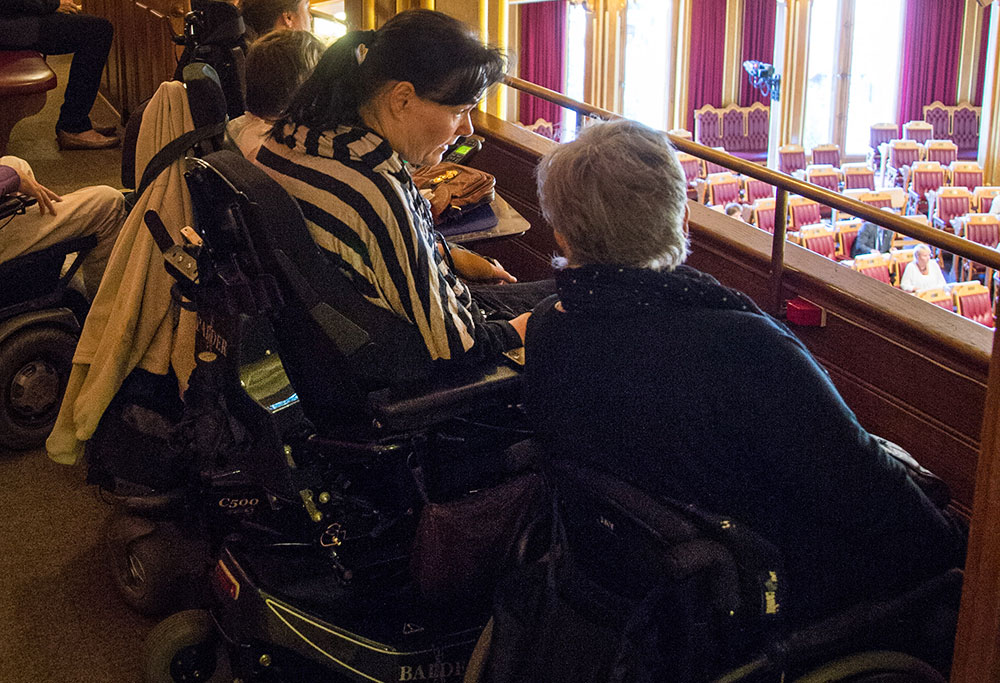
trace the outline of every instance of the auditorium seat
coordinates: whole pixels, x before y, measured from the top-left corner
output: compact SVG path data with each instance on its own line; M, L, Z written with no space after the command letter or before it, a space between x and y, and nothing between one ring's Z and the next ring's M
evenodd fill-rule
M743 190L743 203L748 205L753 206L758 199L775 196L775 187L765 181L749 177L744 177L743 180L744 185Z
M796 196L789 199L788 203L789 215L790 219L789 224L789 230L798 230L804 226L819 223L821 220L821 207L819 203L809 198Z
M964 231L963 236L970 241L987 247L991 249L996 249L1000 240L1000 216L988 213L975 213L968 215L964 223ZM956 268L956 272L961 273L961 280L971 280L981 274L985 274L985 282L989 283L992 279L992 271L983 265L962 258L960 266Z
M776 200L772 198L757 199L753 206L752 221L756 227L769 233L774 233L775 222Z
M935 161L946 167L957 161L958 155L958 147L951 140L944 140L930 139L925 144L925 159L928 161Z
M789 144L779 147L778 154L778 170L791 176L795 171L805 169L806 166L805 153L803 146L792 144Z
M874 171L863 163L845 163L841 168L844 175L844 189L853 189L866 188L873 191L875 190L875 184Z
M907 214L927 214L927 191L937 192L945 183L945 169L938 162L928 161L917 161L911 167L908 193Z
M687 184L690 186L699 178L703 176L701 160L695 156L682 152L677 152L677 157L685 174Z
M950 311L954 312L954 302L952 294L944 288L936 288L934 289L929 289L916 292L916 296L923 300Z
M952 288L952 295L954 300L956 312L960 315L988 327L993 328L995 323L991 305L989 289L977 281L956 283Z
M57 83L56 76L40 53L28 50L0 50L0 131L0 157L5 154L12 128L21 120L37 113L44 107L48 91L54 88Z
M835 255L837 260L845 260L850 258L851 249L859 231L862 221L857 218L837 221L836 227L837 245Z
M723 206L731 202L739 202L740 185L738 177L729 171L725 172L709 174L707 177L708 191L708 204Z
M914 249L893 249L890 253L890 271L893 285L898 288L900 285L902 275L907 265L913 261L914 257Z
M933 215L933 227L954 233L951 222L954 218L970 213L972 198L972 193L964 187L942 187L937 194Z
M705 174L708 175L715 173L732 172L727 167L705 160L704 162L705 170ZM713 147L713 149L722 152L727 151L722 147Z
M905 188L908 184L908 171L913 164L920 160L922 149L918 142L911 140L896 139L888 142L887 158L884 159L883 182L887 184L900 186Z
M889 192L881 191L875 191L873 192L867 192L863 193L858 197L858 201L867 204L876 208L892 208L892 198Z
M933 127L927 122L920 120L912 120L903 124L903 139L913 140L919 143L925 143L933 137Z
M957 187L966 187L971 193L977 187L982 185L984 177L984 173L983 169L976 161L956 161L951 163L949 171L950 175L950 185Z
M838 144L826 144L818 145L811 150L811 164L827 164L836 167L840 167L840 149Z
M854 270L861 273L878 280L888 285L891 285L890 269L890 260L883 254L873 253L875 254L864 254L857 256L854 260Z
M836 249L836 232L823 225L807 225L798 229L800 244L806 248L835 261Z
M894 123L875 123L870 128L870 148L868 159L870 167L874 170L884 169L882 156L883 154L883 145L898 137L898 126Z
M1000 192L1000 186L979 186L973 189L972 207L974 212L985 213L989 211L995 198Z
M812 164L806 167L806 180L811 183L829 190L833 192L839 192L840 188L840 176L836 167L827 164Z

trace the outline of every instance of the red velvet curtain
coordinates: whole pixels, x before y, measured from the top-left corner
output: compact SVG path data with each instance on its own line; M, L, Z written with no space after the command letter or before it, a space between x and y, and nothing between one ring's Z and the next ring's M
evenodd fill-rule
M771 100L750 85L748 74L742 69L742 63L747 60L755 60L773 64L776 8L776 0L745 0L742 43L742 58L739 66L740 74L740 89L739 106L748 106L757 101L769 106Z
M687 129L694 132L694 110L705 105L721 106L726 16L726 0L698 0L692 4L689 65Z
M519 74L520 78L562 93L564 86L565 40L567 0L551 0L521 5L520 10L520 49ZM561 122L561 107L521 92L519 103L519 120L529 126L541 117L556 126Z
M898 98L898 114L897 121L901 125L911 120L923 120L922 107L938 100L947 105L955 105L957 82L965 3L960 0L907 0L905 10L901 74Z
M982 105L985 78L987 54L989 34L989 27L992 5L989 5L984 9L982 23L979 52L979 59L977 73L976 82L972 97L972 104L977 107Z

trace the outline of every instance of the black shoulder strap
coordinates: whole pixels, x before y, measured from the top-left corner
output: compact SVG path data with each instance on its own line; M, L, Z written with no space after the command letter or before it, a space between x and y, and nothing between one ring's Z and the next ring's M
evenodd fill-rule
M203 126L187 132L170 142L157 152L147 165L142 175L139 185L136 190L136 196L141 196L145 190L169 165L182 156L192 147L198 143L214 136L222 134L226 126L226 121L221 121L214 124Z

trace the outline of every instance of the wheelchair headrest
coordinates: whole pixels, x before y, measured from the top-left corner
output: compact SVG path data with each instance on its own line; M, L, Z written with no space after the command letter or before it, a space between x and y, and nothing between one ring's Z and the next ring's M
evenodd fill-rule
M227 103L218 74L212 66L206 63L194 62L184 67L183 74L183 80L187 89L187 97L192 117L193 125L197 128L225 121L227 117Z

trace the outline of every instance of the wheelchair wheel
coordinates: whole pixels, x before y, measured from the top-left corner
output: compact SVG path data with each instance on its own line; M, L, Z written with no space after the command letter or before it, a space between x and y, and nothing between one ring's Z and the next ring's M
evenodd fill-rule
M106 558L113 582L122 598L133 610L148 616L162 616L178 606L187 579L197 571L192 565L192 557L198 557L199 551L169 523L157 522L121 513L114 513L106 526L104 542Z
M924 661L904 653L888 651L870 651L849 655L835 660L796 679L795 683L946 683L946 679L936 670Z
M232 680L228 657L211 615L205 610L186 610L172 615L154 627L145 641L143 662L144 680L148 683L169 683L194 681L212 683Z
M35 448L43 445L56 419L72 366L72 359L77 341L75 336L64 330L52 327L33 327L16 333L0 344L0 446L10 449L21 450Z

